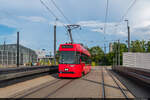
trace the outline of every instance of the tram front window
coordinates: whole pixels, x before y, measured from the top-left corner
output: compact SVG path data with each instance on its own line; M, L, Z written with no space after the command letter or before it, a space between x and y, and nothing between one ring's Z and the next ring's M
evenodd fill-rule
M76 52L74 51L62 51L60 52L60 56L59 63L62 64L78 64L79 62L79 57L76 56Z

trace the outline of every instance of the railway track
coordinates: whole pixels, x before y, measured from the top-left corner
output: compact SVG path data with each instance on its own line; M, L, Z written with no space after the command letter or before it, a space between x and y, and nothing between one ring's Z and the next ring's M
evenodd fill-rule
M128 100L128 98L132 98L128 96L127 92L129 92L128 89L124 89L119 83L120 81L115 78L110 71L106 68L102 67L101 71L102 83L102 97L103 99L107 98L107 94L106 96L107 93L105 92L109 92L105 90L106 86L104 85L106 84L104 80L105 80L104 71L105 69L108 74L110 78L111 76L111 78L116 85L118 87L115 89L119 89L122 94L124 97L121 98L126 98L124 99ZM118 83L118 81L119 81L119 82ZM133 96L133 95L132 94L132 96Z
M48 98L52 95L54 94L59 90L67 85L73 81L75 80L73 79L68 79L70 80L66 79L56 79L56 80L48 82L45 83L40 85L40 86L35 87L28 90L23 91L17 94L10 96L12 98L23 98L34 97L36 96L31 96L39 92L40 91L44 90L49 88L50 90L54 85L57 86L58 85L58 87L57 87L51 91L51 89L47 94L44 92L45 95L41 98ZM59 85L61 82L61 84L59 87L58 83ZM38 95L37 96L38 98Z
M27 90L25 90L16 94L10 97L13 98L46 98L69 97L73 98L84 97L96 97L101 98L105 100L105 98L123 98L127 99L130 98L134 98L134 97L126 87L114 76L113 75L109 70L104 67L99 67L99 69L96 69L92 70L92 72L86 75L81 78L75 79L62 79L56 78L55 80L49 81L40 85ZM89 95L91 96L88 96Z
M111 73L106 69L107 73L108 71L109 76L111 76L111 77L118 87L126 99L128 100L128 97L125 91L124 90L119 84Z
M42 89L43 89L58 82L61 80L58 80L60 79L56 80L55 81L51 83L47 82L43 84L42 84L39 86L34 87L30 89L20 92L9 97L12 98L19 98L17 97L21 98L25 98L24 97L36 92L41 90Z
M69 80L69 81L63 84L59 87L53 91L49 93L49 94L44 97L44 98L48 98L59 90L61 89L73 81L75 80Z

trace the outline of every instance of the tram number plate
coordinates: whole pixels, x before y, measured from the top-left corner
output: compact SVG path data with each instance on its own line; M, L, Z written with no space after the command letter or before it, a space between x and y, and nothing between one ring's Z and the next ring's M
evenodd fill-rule
M66 71L68 71L67 67L65 70Z

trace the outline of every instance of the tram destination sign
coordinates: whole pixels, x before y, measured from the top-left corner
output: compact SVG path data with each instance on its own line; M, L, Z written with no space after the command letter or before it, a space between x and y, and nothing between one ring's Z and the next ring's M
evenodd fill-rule
M73 45L62 45L62 48L73 48Z

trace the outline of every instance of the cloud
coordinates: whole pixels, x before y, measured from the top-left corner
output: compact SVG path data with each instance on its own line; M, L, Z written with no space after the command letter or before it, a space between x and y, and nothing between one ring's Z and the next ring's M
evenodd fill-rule
M15 28L19 28L19 23L17 23L17 21L13 19L10 19L6 17L7 18L0 18L0 24L10 27Z
M96 27L100 27L103 26L103 23L102 23L98 21L80 21L76 23L84 27L94 27L92 28Z
M91 29L91 31L96 32L103 32L103 29L102 28L98 28L96 29Z
M49 23L52 25L56 25L60 27L65 27L63 26L69 25L60 21L53 21Z
M137 0L136 4L134 6L130 11L127 17L128 17L129 21L130 28L131 34L132 39L147 39L150 35L150 27L149 29L150 25L150 13L148 13L150 10L150 5L149 7L150 3L150 0Z
M46 22L48 20L43 17L35 16L19 16L17 17L28 21L35 22Z
M146 25L148 26L137 27L133 29L133 32L138 35L150 35L150 25Z
M126 32L124 31L126 31L125 28L127 27L123 27L119 25L118 26L118 22L114 23L116 22L108 22L106 25L106 30L105 34L110 35L116 35L127 36ZM96 21L81 21L76 24L82 25L80 26L82 27L86 27L90 29L90 31L95 32L103 33L104 31L104 25L105 23L104 22ZM117 28L116 26L117 24Z

